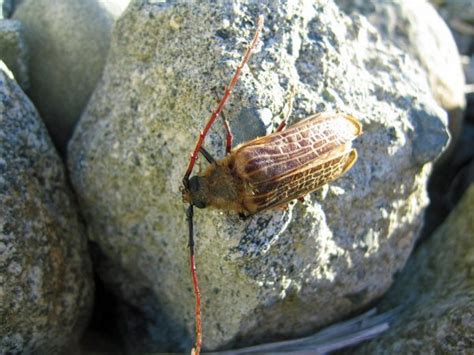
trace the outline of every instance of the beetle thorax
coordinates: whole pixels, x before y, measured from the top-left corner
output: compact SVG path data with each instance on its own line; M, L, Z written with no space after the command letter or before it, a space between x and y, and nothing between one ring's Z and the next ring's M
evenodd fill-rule
M239 180L234 176L227 165L221 161L210 165L202 176L196 176L190 179L189 196L190 202L199 208L203 208L209 206L220 209L240 211L243 210L239 201L239 193L241 188Z

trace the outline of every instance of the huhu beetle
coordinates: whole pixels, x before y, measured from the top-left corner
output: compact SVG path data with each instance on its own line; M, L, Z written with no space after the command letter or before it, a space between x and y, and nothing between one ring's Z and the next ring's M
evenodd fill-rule
M189 233L190 263L196 302L196 338L193 353L200 354L202 342L201 301L195 264L193 222L193 205L199 208L212 207L236 212L244 216L249 216L261 211L285 205L292 200L301 197L336 179L350 169L357 159L357 152L352 146L352 141L362 133L362 127L357 119L349 115L341 113L324 113L316 114L285 129L287 116L274 133L243 143L232 149L232 135L227 122L224 117L225 126L227 133L226 147L227 155L223 160L215 160L202 146L207 133L221 112L237 81L243 66L247 63L256 44L263 26L263 17L259 16L256 33L222 98L217 107L212 113L204 129L200 134L195 148L190 158L181 189L184 202L189 203L187 214ZM190 177L199 152L210 162L208 167L202 175Z

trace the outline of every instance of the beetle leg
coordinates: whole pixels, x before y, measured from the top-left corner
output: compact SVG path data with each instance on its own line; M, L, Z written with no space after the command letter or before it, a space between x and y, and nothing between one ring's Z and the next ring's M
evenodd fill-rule
M230 154L231 148L232 148L233 136L232 132L231 132L229 123L225 116L224 111L223 111L219 114L222 116L224 125L226 132L226 154ZM219 97L217 92L214 87L214 94L216 98L216 101L219 102ZM224 91L226 91L226 87L224 87Z
M210 164L215 164L216 162L216 161L212 156L205 148L201 146L200 148L200 152L204 157Z
M294 98L295 94L295 90L294 86L291 86L288 101L288 108L286 113L282 121L276 130L276 132L280 132L281 131L286 127L287 123L292 111ZM281 114L280 112L279 116Z
M222 116L224 122L224 126L226 130L227 135L226 138L226 154L230 154L232 146L233 138L233 134L231 133L230 126L228 121L225 117L224 112L221 112L221 116Z
M238 212L238 217L243 221L247 220L249 216L248 217L245 213L241 212L239 214Z
M276 132L280 132L281 131L285 128L286 124L286 122L284 119L279 125L277 129L276 128Z

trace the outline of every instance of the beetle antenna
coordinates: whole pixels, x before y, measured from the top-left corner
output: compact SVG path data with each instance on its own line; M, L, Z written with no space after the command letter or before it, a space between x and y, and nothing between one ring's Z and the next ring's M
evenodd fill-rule
M196 161L199 151L208 132L223 108L238 80L241 70L248 61L258 41L260 33L262 30L264 21L262 15L259 15L257 22L257 28L252 41L246 51L230 83L226 88L224 94L217 107L212 113L207 123L204 128L200 133L196 146L190 158L186 172L183 178L183 183L185 186L188 184L189 178Z
M201 297L199 288L197 275L195 262L194 247L193 215L193 206L191 203L188 208L186 213L189 231L189 239L188 243L190 254L190 265L193 282L193 285L195 297L195 323L196 321L195 328L196 336L195 345L192 351L192 355L193 354L199 355L201 350L202 340L202 334L201 311Z

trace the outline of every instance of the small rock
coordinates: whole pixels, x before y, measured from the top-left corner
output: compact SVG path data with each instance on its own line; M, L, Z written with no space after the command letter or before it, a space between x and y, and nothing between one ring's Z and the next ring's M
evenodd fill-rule
M56 146L61 153L65 153L66 146L76 122L85 106L101 75L109 47L111 29L116 19L127 5L129 0L102 1L98 0L87 1L51 0L24 0L17 4L12 17L23 24L24 32L30 55L30 79L31 87L28 93L41 114Z
M64 168L34 107L15 82L9 78L0 69L0 262L0 353L51 354L77 350L76 343L87 323L92 308L93 280L84 230L78 219L78 211L66 179Z
M367 1L357 0L336 0L349 13L355 11L364 15L379 31L385 40L389 41L408 53L419 62L426 73L434 98L448 113L449 129L451 136L450 146L439 160L438 165L442 164L451 157L452 150L459 138L461 133L466 103L464 91L465 81L461 60L456 44L451 31L432 5L424 0L397 1L371 0Z
M389 2L382 0L356 1L350 0L337 0L348 12L357 11L367 16L368 20L379 30L383 37L409 53L421 64L427 74L433 95L439 104L448 111L465 107L464 88L465 81L458 49L449 28L431 4L424 0L416 0L393 2Z
M387 309L399 305L404 305L405 309L403 313L383 336L374 340L358 349L357 354L400 353L428 353L461 354L473 353L474 316L474 184L472 184L459 204L444 223L435 233L430 240L420 246L396 281L383 303Z

